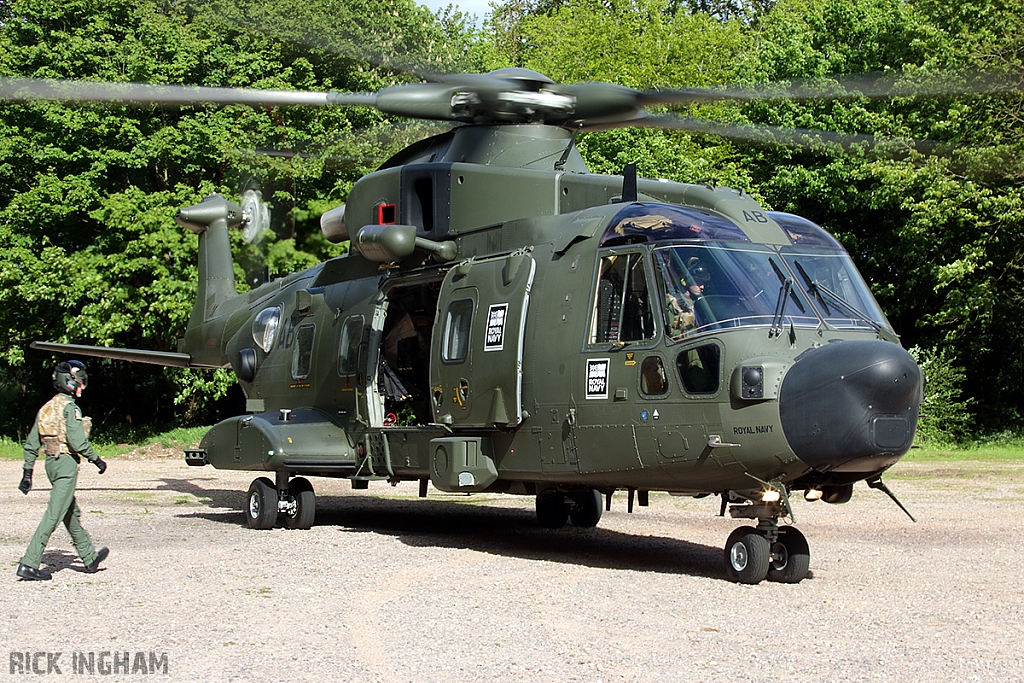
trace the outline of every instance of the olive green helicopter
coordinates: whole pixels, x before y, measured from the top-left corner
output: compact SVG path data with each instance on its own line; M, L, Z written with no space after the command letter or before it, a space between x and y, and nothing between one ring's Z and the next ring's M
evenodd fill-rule
M794 495L835 504L849 502L856 481L895 497L880 479L913 445L923 391L923 374L893 330L846 251L828 232L804 218L766 209L741 189L638 178L632 165L616 176L590 173L575 145L577 132L626 126L663 126L735 138L798 144L807 136L840 144L872 140L866 136L727 125L650 113L649 106L816 95L800 84L769 93L751 89L636 90L606 83L563 85L526 68L506 68L486 74L449 75L370 93L324 93L3 79L0 98L8 100L373 107L390 115L452 122L452 130L414 143L356 182L345 203L321 216L322 233L333 242L351 241L350 253L237 294L228 230L258 233L267 219L265 205L251 192L239 206L218 193L178 212L174 220L199 236L198 294L187 327L174 352L35 342L37 349L178 367L232 368L245 394L247 413L218 422L184 458L189 465L263 472L249 487L244 513L250 528L309 528L315 521L316 499L309 477L348 478L357 490L374 481L418 481L420 492L496 492L534 496L539 525L595 527L617 491L627 491L629 511L648 504L650 491L720 499L720 514L747 521L725 541L725 571L734 582L800 582L810 571L808 542L792 523ZM890 96L894 92L866 78L855 85L858 96Z

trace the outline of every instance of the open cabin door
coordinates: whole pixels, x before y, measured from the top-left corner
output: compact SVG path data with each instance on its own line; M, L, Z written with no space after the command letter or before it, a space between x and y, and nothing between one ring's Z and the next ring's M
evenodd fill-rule
M449 271L442 285L432 336L430 377L433 409L436 421L456 427L513 427L522 421L522 369L524 334L530 293L537 265L529 253L518 252L505 257L463 263Z

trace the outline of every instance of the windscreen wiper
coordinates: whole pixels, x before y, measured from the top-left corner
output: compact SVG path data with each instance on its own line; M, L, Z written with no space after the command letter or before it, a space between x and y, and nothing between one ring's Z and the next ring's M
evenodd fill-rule
M783 331L783 319L787 300L790 296L802 314L806 312L798 297L793 292L793 281L784 274L772 258L768 258L769 262L780 281L781 286L768 336L770 338L781 335Z
M819 286L817 282L811 279L799 262L794 260L794 264L796 268L805 281L805 287L807 291L817 298L827 316L831 316L831 312L823 295L819 290Z
M850 303L821 283L811 279L799 262L794 260L794 264L807 284L807 289L818 299L827 315L831 316L832 314L825 299L830 299L836 307L842 309L853 319L866 323L878 333L882 333L882 326Z

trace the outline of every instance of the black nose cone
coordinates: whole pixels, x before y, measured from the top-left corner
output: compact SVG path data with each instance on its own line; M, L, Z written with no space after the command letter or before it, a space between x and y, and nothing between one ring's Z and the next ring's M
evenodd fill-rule
M802 354L784 378L780 391L779 405L783 431L794 453L802 460L819 471L874 472L894 463L910 448L915 433L921 399L921 373L913 358L897 344L876 340L837 341Z

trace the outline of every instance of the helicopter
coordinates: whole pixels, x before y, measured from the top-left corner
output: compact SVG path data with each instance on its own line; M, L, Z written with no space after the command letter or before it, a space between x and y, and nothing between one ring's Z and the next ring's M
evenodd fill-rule
M793 498L846 504L859 480L887 494L909 515L881 478L912 447L924 388L923 373L898 338L842 244L819 225L795 215L768 210L741 189L640 178L631 164L618 176L591 173L575 145L577 132L623 126L671 126L736 137L797 136L764 127L735 132L698 120L669 119L647 112L647 106L762 97L745 89L640 91L605 83L562 85L533 70L511 68L389 87L375 93L320 93L2 79L2 99L374 107L390 115L452 122L453 129L412 144L357 181L344 204L322 214L321 231L330 242L351 241L349 253L240 293L235 290L229 229L258 233L267 213L258 195L247 194L241 207L217 193L177 212L174 220L199 238L198 289L191 317L175 352L35 342L32 348L176 367L232 368L246 396L246 413L218 422L184 456L187 465L260 472L247 491L244 513L248 527L309 529L315 522L316 498L310 477L347 478L357 490L374 481L418 481L419 492L500 493L534 496L538 523L545 528L596 526L618 490L627 492L629 508L648 505L650 491L720 499L720 514L746 521L729 535L724 547L724 569L732 581L799 583L810 572L809 542L793 524ZM797 85L784 96L804 97Z

